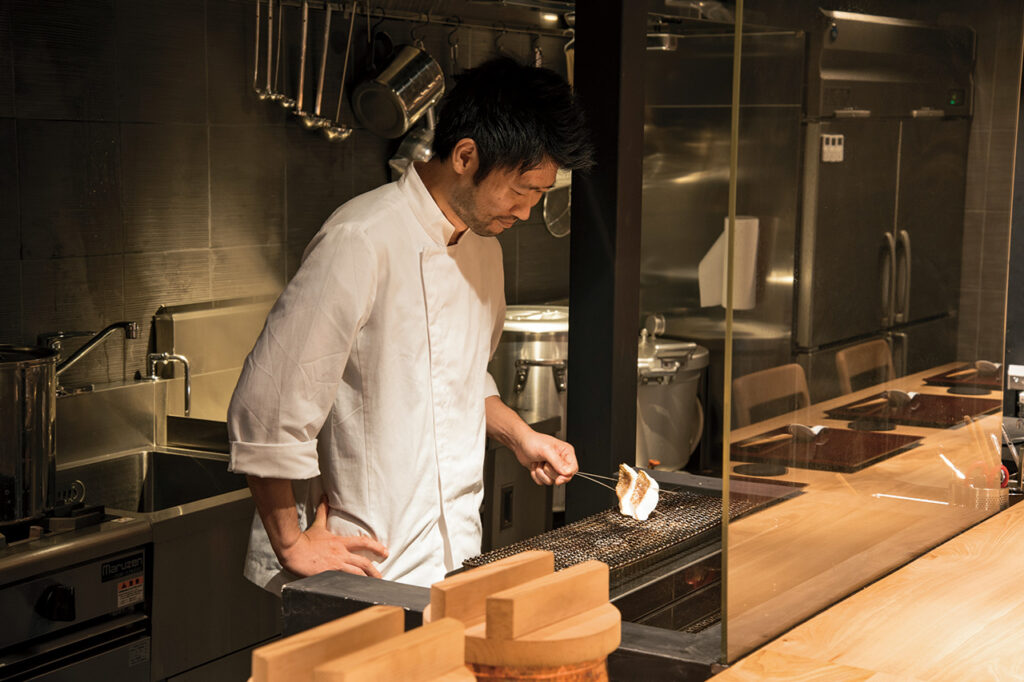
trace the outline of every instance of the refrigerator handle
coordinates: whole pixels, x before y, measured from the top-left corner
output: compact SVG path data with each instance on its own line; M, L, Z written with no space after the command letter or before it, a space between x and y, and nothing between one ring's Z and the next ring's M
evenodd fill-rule
M911 283L911 245L909 232L905 230L899 230L899 244L896 274L896 301L894 311L894 323L905 323L909 318L909 299Z
M890 335L893 354L894 368L894 377L906 376L908 364L908 338L906 333L900 332L892 332Z
M895 298L894 292L896 269L896 246L894 234L890 232L884 232L885 246L883 253L883 266L881 272L881 300L883 313L882 320L882 327L887 327L893 325Z

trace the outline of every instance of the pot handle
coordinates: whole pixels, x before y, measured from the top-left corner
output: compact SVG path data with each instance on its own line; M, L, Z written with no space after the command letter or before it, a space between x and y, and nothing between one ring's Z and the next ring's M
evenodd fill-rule
M550 367L552 370L557 391L562 394L566 389L566 384L567 362L565 359L549 360L536 360L520 359L515 361L516 374L514 388L514 393L518 394L522 392L527 379L530 367Z
M699 396L695 401L695 406L697 414L697 429L689 444L691 456L699 443L703 435L704 423L704 412Z

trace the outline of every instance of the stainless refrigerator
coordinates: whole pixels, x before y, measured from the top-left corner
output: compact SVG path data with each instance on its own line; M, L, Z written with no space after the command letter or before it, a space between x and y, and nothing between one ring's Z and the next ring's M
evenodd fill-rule
M897 377L955 359L963 229L967 150L970 131L974 33L963 27L942 27L879 17L822 11L820 30L810 36L804 145L802 205L795 272L794 340L796 360L805 367L814 401L839 394L834 355L838 350L876 337L890 343Z

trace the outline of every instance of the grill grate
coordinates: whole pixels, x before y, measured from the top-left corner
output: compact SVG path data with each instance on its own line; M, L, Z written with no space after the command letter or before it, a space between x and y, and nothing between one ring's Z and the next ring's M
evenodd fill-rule
M635 577L656 563L706 540L720 528L722 509L721 498L684 491L663 491L659 493L658 505L647 521L639 521L621 514L615 509L607 510L554 530L529 538L464 561L465 568L478 567L528 550L548 550L554 553L555 571L588 560L599 560L609 565L611 589ZM734 494L730 496L730 518L734 520L740 516L773 501L770 497Z

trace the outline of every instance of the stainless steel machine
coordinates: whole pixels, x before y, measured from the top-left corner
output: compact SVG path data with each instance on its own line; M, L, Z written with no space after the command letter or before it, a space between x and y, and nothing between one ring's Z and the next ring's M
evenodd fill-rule
M52 510L38 520L0 525L0 612L5 620L0 632L0 680L120 680L144 682L150 680L151 609L152 605L151 530L146 520L108 515L103 508L76 504Z

